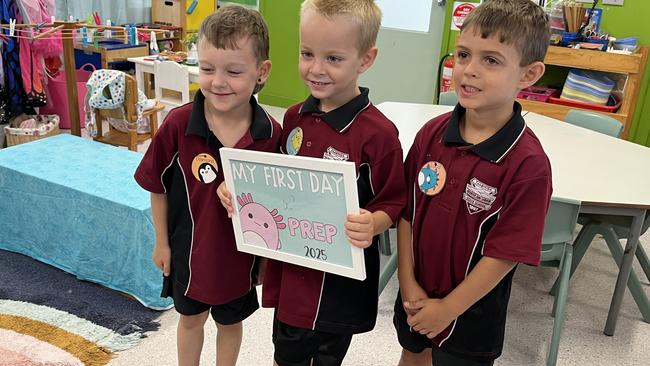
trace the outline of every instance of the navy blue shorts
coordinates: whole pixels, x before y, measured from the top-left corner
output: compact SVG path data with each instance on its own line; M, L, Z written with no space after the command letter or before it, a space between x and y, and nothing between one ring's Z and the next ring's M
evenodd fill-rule
M494 361L479 361L463 358L446 352L433 343L429 338L415 331L411 331L411 329L407 322L407 315L403 307L403 302L401 298L401 294L398 292L394 307L394 312L393 323L396 330L398 341L402 348L412 353L420 353L428 348L432 348L432 365L437 366L489 366L493 365Z
M176 311L183 315L197 315L209 310L212 317L216 323L224 325L230 325L239 323L254 313L259 307L256 287L252 287L250 291L241 297L224 304L216 305L207 304L190 298L185 296L180 285L174 285L170 283L174 282L171 278L165 277L165 283L163 287L163 294L172 297Z
M337 366L341 365L349 347L352 339L352 334L337 334L295 327L283 323L274 317L273 332L273 342L275 347L274 356L275 362L280 366Z

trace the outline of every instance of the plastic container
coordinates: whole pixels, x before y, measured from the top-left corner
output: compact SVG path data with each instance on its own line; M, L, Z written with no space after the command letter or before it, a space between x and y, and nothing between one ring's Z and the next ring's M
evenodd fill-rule
M561 98L586 103L603 105L607 105L610 96L614 86L615 82L602 73L588 70L574 69L569 72L563 88Z
M60 120L59 127L65 129L71 129L71 123L68 109L67 86L65 72L59 72L53 79L49 80L46 88L47 92L48 100L47 104L39 109L39 114L54 114L58 115ZM77 81L76 85L78 106L80 119L81 128L85 128L84 117L84 101L87 91L86 84L95 68L92 64L85 64L75 71Z
M518 98L523 99L534 101L543 102L547 102L550 96L559 96L559 90L551 88L541 87L531 86L533 87L526 88L520 91L517 96Z
M602 105L588 103L584 103L576 101L568 100L552 96L549 99L549 103L574 107L593 110L603 112L609 113L613 113L617 112L621 105L621 101L617 101L614 97L610 96L608 105ZM609 105L611 103L613 105Z
M567 46L571 44L572 42L576 42L579 40L578 33L579 32L565 32L562 34L562 38L561 42L562 46Z

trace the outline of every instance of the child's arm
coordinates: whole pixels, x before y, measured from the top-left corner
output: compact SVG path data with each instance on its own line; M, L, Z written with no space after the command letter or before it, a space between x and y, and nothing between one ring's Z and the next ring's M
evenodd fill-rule
M228 213L228 217L231 218L234 211L232 204L232 196L230 192L226 186L225 182L222 182L219 186L217 190L217 193L222 205L226 209Z
M350 243L355 246L362 248L368 248L372 243L373 237L387 230L392 224L390 217L385 212L381 211L370 212L370 211L364 209L360 209L360 213L356 215L350 213L347 217L347 220L345 224L346 234Z
M415 330L431 339L442 331L455 319L494 288L515 266L517 262L490 257L483 257L465 279L450 293L444 299L428 299L405 303L405 307L418 312L414 315L409 316L406 322Z
M171 251L170 249L168 235L167 212L168 207L167 194L151 193L151 205L152 215L155 231L156 241L153 253L152 258L156 266L163 272L164 276L169 276L170 272Z
M398 273L398 277L401 297L403 302L413 302L429 298L426 292L417 282L414 273L411 233L412 229L410 223L401 218L397 228ZM411 316L418 312L405 307L405 311Z

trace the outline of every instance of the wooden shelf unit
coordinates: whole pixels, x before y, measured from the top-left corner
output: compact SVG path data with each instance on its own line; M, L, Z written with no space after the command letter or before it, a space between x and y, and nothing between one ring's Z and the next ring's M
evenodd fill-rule
M608 72L627 75L627 79L623 93L624 97L617 113L604 113L622 122L625 127L620 137L627 138L636 107L643 77L644 69L648 56L648 47L641 47L636 53L629 55L618 54L596 51L550 46L544 61L547 65L553 65L581 69ZM523 109L551 117L562 121L569 109L581 109L576 107L571 107L557 104L537 102L528 100L519 99Z

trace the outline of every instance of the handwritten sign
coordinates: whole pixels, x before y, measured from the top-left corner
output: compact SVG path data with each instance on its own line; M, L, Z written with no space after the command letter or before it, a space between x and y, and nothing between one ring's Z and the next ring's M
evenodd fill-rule
M359 213L355 168L354 163L259 152L245 150L222 148L220 152L225 181L232 195L235 214L232 221L238 250L315 269L361 280L366 279L363 250L350 244L345 233L345 224L347 213Z

